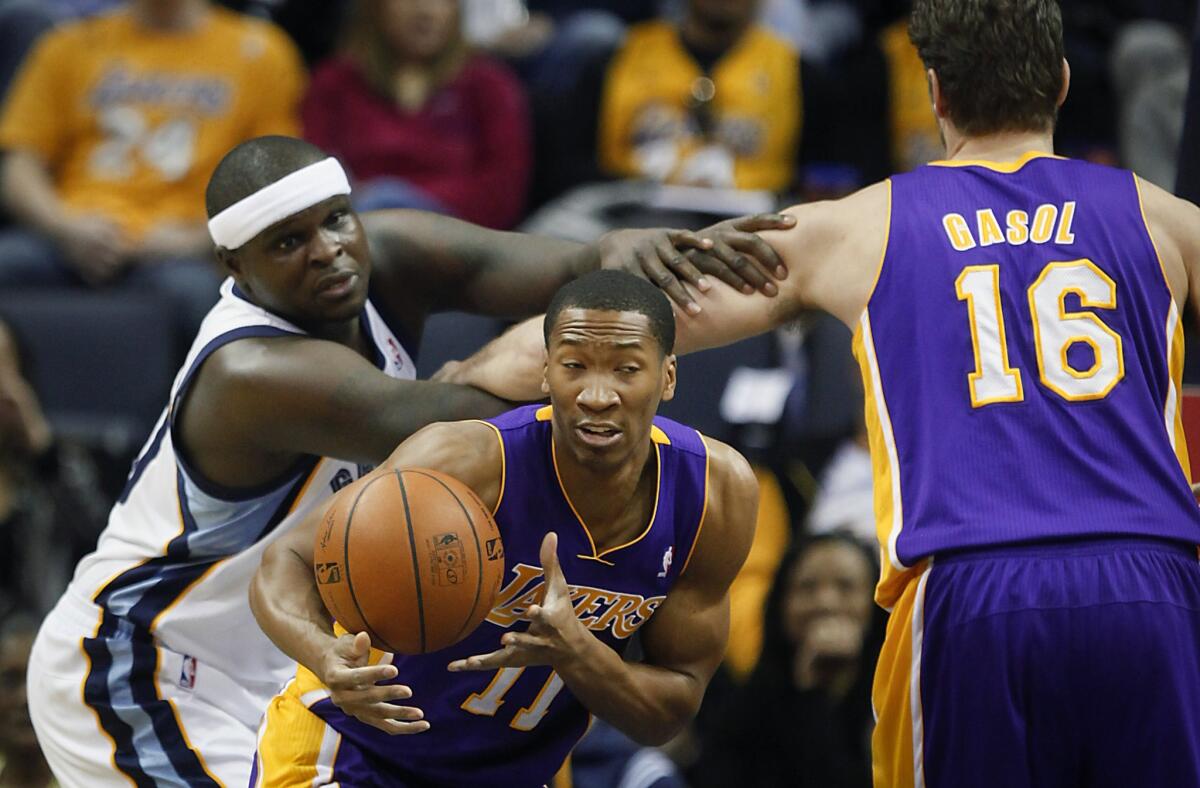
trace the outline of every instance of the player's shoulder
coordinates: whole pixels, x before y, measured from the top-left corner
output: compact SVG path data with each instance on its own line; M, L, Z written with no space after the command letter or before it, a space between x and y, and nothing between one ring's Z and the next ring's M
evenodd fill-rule
M715 504L721 511L727 508L736 509L746 500L757 500L758 486L757 478L750 463L741 453L731 446L714 438L704 436L703 440L708 453L709 472L709 504Z
M794 217L797 223L794 229L803 228L804 232L795 232L794 235L808 238L814 233L842 235L846 227L859 225L872 221L885 221L890 215L892 187L890 178L869 185L841 198L803 203L786 208L783 212Z
M398 446L385 463L385 467L396 468L421 467L445 473L461 481L473 490L490 510L495 511L503 496L507 466L503 441L494 425L482 420L434 422L420 429Z
M1162 188L1136 175L1132 175L1140 197L1144 220L1151 235L1160 253L1169 257L1178 254L1189 260L1200 260L1200 208L1191 202L1176 196Z
M1197 218L1200 218L1200 208L1190 201L1176 196L1159 186L1133 173L1133 179L1139 193L1147 218L1163 219L1168 221L1181 220L1193 227L1197 227Z

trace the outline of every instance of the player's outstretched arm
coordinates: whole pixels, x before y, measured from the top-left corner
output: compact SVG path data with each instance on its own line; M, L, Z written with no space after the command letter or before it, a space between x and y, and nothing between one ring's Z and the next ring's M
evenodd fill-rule
M532 665L551 665L584 706L642 744L659 745L674 737L698 710L705 688L722 657L728 635L729 611L728 588L746 558L753 535L757 506L757 482L746 460L724 444L709 440L711 478L707 511L696 546L678 582L641 631L647 659L642 664L627 663L586 629L575 616L566 579L557 560L557 537L551 532L543 542L541 558L546 577L546 594L543 604L529 607L530 626L527 632L509 632L501 637L501 650L452 662L450 670L485 670Z
M329 687L331 700L345 712L388 733L418 733L428 728L417 709L392 703L411 697L411 690L403 685L377 685L398 675L394 665L368 665L370 639L366 633L338 637L318 591L314 571L314 544L327 512L344 496L351 496L379 474L406 467L423 467L446 472L473 488L487 506L493 507L500 493L501 462L499 444L491 427L475 422L432 424L398 447L382 466L340 492L268 547L250 587L250 606L260 627L283 652L315 674Z
M457 310L510 317L526 316L544 309L553 293L565 282L597 268L626 270L657 284L681 309L695 308L695 293L710 287L705 273L739 287L746 284L773 296L777 289L772 281L783 264L771 248L756 242L754 230L789 227L792 219L778 214L765 214L724 222L697 232L663 229L617 230L587 245L540 236L491 230L452 218L413 210L393 210L363 215L376 261L376 292L392 315L422 317L430 311ZM682 253L689 249L699 254L693 263Z
M806 308L826 310L853 328L865 307L882 261L889 228L891 191L889 182L880 182L841 199L794 206L784 212L796 221L790 229L766 229L760 233L762 240L771 246L786 266L787 278L779 282L779 296L770 299L760 292L748 295L723 286L714 288L696 297L703 310L693 315L676 310L677 323L676 352L685 353L726 344L768 331L794 319Z
M403 380L389 377L351 350L336 343L282 337L260 339L248 338L220 348L203 364L186 402L181 419L185 446L208 460L199 467L213 481L230 486L246 486L278 476L282 469L264 475L265 457L293 458L299 454L329 456L366 463L379 463L404 440L429 423L497 415L512 404L470 386L439 382Z

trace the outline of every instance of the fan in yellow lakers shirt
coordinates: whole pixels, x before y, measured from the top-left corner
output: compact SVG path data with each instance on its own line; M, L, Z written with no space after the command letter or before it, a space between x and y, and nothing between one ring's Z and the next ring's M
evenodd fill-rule
M207 0L133 0L112 14L64 25L48 33L31 52L16 78L0 118L0 148L6 153L0 175L0 197L20 228L0 233L0 285L60 284L80 280L95 286L120 279L175 296L185 294L204 303L179 303L180 310L198 320L216 297L216 273L206 260L209 243L204 229L203 188L218 159L238 141L269 133L295 133L297 107L305 79L296 49L282 32L268 23L211 6Z

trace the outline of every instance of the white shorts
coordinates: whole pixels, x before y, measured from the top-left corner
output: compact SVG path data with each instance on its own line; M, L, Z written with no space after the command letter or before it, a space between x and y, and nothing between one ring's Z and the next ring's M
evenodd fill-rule
M223 673L162 647L149 638L123 635L130 628L125 623L112 636L98 639L102 608L68 591L41 625L29 660L28 699L30 714L41 748L59 783L65 788L104 788L108 786L247 786L262 707L252 708L246 692Z

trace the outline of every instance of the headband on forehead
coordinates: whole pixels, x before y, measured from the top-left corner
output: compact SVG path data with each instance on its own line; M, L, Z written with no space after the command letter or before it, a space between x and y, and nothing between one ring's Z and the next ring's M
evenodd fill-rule
M349 194L351 189L343 169L336 159L330 157L295 171L238 201L211 218L208 223L210 235L216 244L227 249L237 249L267 228L332 196Z

